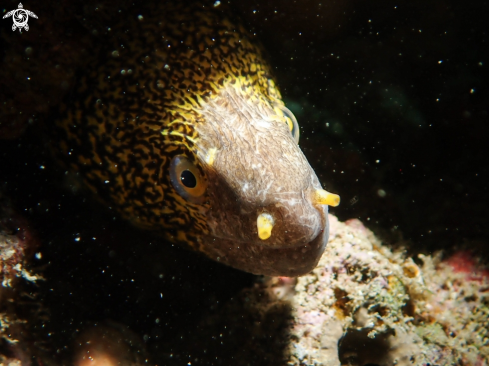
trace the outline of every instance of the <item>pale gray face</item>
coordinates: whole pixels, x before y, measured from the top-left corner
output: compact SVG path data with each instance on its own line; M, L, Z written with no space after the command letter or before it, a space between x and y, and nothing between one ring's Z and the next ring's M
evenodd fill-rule
M198 156L206 171L208 185L206 194L210 199L210 209L205 212L210 233L200 238L200 249L213 259L240 269L257 274L288 276L302 275L312 270L321 257L328 239L327 205L318 203L314 196L321 186L314 172L293 137L284 115L278 113L272 102L243 97L238 87L229 85L217 96L210 99L201 111L206 121L196 127L199 134L197 145ZM257 221L258 217L270 217L273 223L270 236L264 240L258 234Z

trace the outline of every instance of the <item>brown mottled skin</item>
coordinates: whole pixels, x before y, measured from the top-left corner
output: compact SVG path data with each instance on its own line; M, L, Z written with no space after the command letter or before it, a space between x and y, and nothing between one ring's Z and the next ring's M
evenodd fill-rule
M233 25L223 14L223 6L170 4L162 1L157 7L128 15L119 27L110 30L111 40L103 55L81 81L76 91L63 107L62 116L56 123L60 144L57 154L67 165L69 169L80 173L87 185L112 207L137 226L163 234L169 241L186 245L206 254L209 258L255 274L294 276L305 274L314 268L324 250L328 237L327 206L312 204L311 194L322 186L295 141L287 124L280 95L260 49L251 42L250 37L243 27ZM176 155L186 157L199 176L197 184L204 193L198 197L186 197L177 190L171 180L172 161ZM257 215L268 212L276 221L270 238L263 240L257 236Z

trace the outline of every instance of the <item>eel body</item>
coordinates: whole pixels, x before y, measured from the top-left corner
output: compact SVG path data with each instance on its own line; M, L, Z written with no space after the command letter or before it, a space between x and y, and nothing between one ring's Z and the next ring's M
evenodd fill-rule
M161 2L156 6L148 6L139 13L132 13L116 28L111 30L107 48L80 81L79 85L64 105L55 126L59 143L57 154L71 171L75 171L94 192L129 221L142 228L161 233L170 241L188 246L219 262L256 274L287 276L298 276L313 270L325 248L328 238L328 205L337 205L339 197L322 189L317 177L298 146L299 129L294 117L285 107L260 48L255 45L243 27L235 25L224 16L219 2L209 5Z

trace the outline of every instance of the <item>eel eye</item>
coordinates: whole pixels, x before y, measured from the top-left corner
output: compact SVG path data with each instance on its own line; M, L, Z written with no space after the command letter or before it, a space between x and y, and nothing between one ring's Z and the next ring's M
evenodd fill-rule
M203 176L196 165L192 163L189 159L184 156L179 155L172 158L170 169L170 179L173 186L179 195L190 202L199 203L202 201L204 193L206 192L207 185Z
M294 115L289 109L284 106L277 103L276 106L281 112L285 118L287 124L292 135L297 144L299 142L299 138L300 132L298 123Z

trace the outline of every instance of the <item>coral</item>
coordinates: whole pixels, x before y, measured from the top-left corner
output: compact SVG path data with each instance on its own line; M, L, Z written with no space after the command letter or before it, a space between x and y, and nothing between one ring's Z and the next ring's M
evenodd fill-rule
M23 342L25 320L19 318L17 314L17 303L23 295L19 295L19 280L34 283L42 277L32 273L24 267L27 259L26 254L36 248L37 242L28 228L27 222L13 211L5 198L0 193L0 365L18 365L23 364L22 360L28 359ZM16 358L8 357L12 355Z
M466 252L459 252L445 261L440 260L440 255L433 258L422 256L424 263L423 270L431 296L425 301L419 304L420 314L425 321L425 325L419 326L417 332L428 342L434 343L446 352L451 351L455 360L465 365L487 365L489 361L489 278L487 270L475 264L475 260Z
M15 235L10 235L0 232L0 281L2 287L12 287L12 281L16 278L22 277L29 281L35 282L39 278L23 268L24 253L23 242Z

